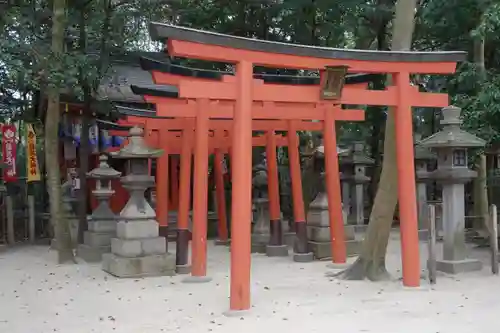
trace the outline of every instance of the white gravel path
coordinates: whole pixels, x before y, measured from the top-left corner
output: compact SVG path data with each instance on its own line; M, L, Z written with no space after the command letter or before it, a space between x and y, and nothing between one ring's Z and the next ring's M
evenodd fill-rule
M405 289L400 281L399 240L392 236L387 262L395 281L375 283L364 281L336 281L324 277L326 263L296 264L289 258L268 258L262 255L254 255L252 263L252 310L243 317L227 318L222 313L228 309L229 274L229 254L226 247L209 246L209 273L213 281L206 284L182 284L182 276L139 279L117 279L102 272L99 265L86 264L57 266L48 248L39 246L15 248L0 254L0 333L41 333L52 332L75 333L107 332L134 333L175 332L192 333L210 332L225 333L310 332L443 333L465 333L486 332L497 326L500 313L500 277L492 276L487 265L482 272L466 274L458 277L439 276L438 284L432 288L424 281L420 289ZM487 252L475 250L474 255L488 262ZM422 261L425 257L425 244L421 243Z

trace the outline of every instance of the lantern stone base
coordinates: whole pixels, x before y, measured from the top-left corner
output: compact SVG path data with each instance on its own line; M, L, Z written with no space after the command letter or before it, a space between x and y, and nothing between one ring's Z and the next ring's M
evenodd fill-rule
M293 248L295 243L296 233L294 232L286 232L285 234L284 232L283 238L284 244L286 244L289 248Z
M427 229L422 229L418 230L418 235L419 241L428 241L429 239L429 233Z
M88 229L90 230L84 232L84 243L77 246L77 256L87 262L100 262L102 258L102 254L107 253L111 251L111 239L116 233L116 220L96 220L90 219L88 222Z
M482 269L482 264L479 260L473 259L465 259L463 260L456 260L452 261L448 260L437 260L436 265L436 269L439 271L450 274L456 274L470 272L474 271L478 271Z
M100 233L89 231L85 231L84 234L84 244L93 247L110 246L111 242L111 240L114 236L114 233L106 232Z
M109 253L111 250L111 246L106 246L96 247L90 246L86 244L79 244L77 248L77 250L76 255L80 258L84 260L85 262L90 263L100 262L102 259L102 255L105 253Z
M357 233L365 233L367 231L368 225L354 225L354 231Z
M122 257L113 253L105 253L102 258L103 259L102 268L105 272L120 278L134 278L160 276L174 276L176 272L175 257L174 255L168 253L158 254L132 258ZM160 238L164 241L164 238Z
M269 257L287 257L289 253L288 252L288 246L286 245L267 245L266 248L266 255Z
M315 258L320 260L323 259L331 258L332 255L331 250L331 242L323 242L309 241L308 244L309 251L313 253ZM347 256L354 256L360 254L362 241L357 240L350 240L346 241L345 240Z
M317 242L329 242L331 238L330 231L330 226L320 226L308 225L307 232L308 230L308 239L313 240ZM349 225L344 225L344 236L346 240L355 240L355 226Z
M314 260L314 254L311 252L307 252L309 253L294 253L293 256L293 261L298 263L302 263L311 262Z
M265 254L266 252L266 248L269 242L270 236L269 234L252 234L251 237L251 252L254 253L261 253Z

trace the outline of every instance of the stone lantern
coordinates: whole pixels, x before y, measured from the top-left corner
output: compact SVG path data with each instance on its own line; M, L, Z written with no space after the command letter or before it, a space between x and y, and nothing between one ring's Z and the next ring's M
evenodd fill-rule
M418 217L419 239L422 240L427 240L428 237L427 232L427 223L428 215L427 204L428 206L427 197L427 184L430 178L429 177L430 173L428 169L429 164L436 159L436 156L428 149L418 145L422 138L421 134L415 133L414 135L415 149L414 153L416 173L417 189L417 199Z
M324 146L320 145L316 150L314 155L315 163L321 170L321 177L318 186L318 193L314 200L310 203L307 215L307 230L310 250L316 259L323 259L331 257L330 222L328 208L328 200L325 187L324 160ZM346 221L346 213L343 209L343 216L345 232L346 249L348 255L358 254L360 242L355 239L355 233L354 226L349 226L345 225Z
M77 173L75 169L71 169L68 173L68 178L65 182L61 184L61 196L62 202L61 209L69 226L71 238L71 245L74 249L77 245L77 238L78 234L79 220L76 214L77 192L75 189L75 180L77 176ZM54 237L51 241L50 245L52 249L57 249L58 247L56 236L54 231Z
M130 198L120 213L116 229L116 238L111 238L111 253L103 254L103 270L117 277L137 277L171 275L175 275L175 256L168 254L165 237L159 237L159 227L156 217L156 213L146 200L144 194L147 189L154 186L154 177L148 174L148 159L159 157L164 151L148 147L144 141L144 130L138 127L130 129L129 138L129 143L116 152L111 153L112 157L126 160L126 176L121 178L122 186L130 192Z
M268 181L267 168L264 162L255 166L253 170L254 175L252 179L253 193L253 198L252 202L255 209L254 218L254 224L252 228L251 241L251 248L253 253L266 253L266 247L270 239L270 224L268 190Z
M116 236L116 217L109 205L109 201L111 197L115 192L112 188L111 181L121 176L122 173L110 167L107 162L108 158L105 154L99 157L100 165L86 174L88 177L95 180L96 187L92 192L98 202L96 209L92 213L88 222L88 230L84 234L84 243L77 247L77 255L88 262L96 262L101 261L103 253L108 253L111 249L111 239Z
M443 209L442 217L444 242L442 259L437 261L437 269L444 272L454 274L482 269L482 264L479 260L466 258L465 232L465 192L464 185L478 174L468 168L468 149L481 147L485 146L485 141L465 131L460 128L461 122L460 117L461 109L454 106L443 108L443 118L441 122L443 129L439 132L419 142L420 146L436 152L438 164L436 170L430 173L429 177L441 183L443 187L442 191Z
M374 164L374 160L365 154L365 146L364 142L354 142L351 153L340 157L340 163L343 167L343 190L350 192L351 185L354 185L355 193L354 199L352 202L354 210L354 214L351 213L351 210L347 210L347 220L348 224L356 224L358 229L364 229L365 223L365 192L366 184L371 180L366 174L366 168ZM353 218L353 223L350 222L352 214ZM350 194L345 195L350 197Z

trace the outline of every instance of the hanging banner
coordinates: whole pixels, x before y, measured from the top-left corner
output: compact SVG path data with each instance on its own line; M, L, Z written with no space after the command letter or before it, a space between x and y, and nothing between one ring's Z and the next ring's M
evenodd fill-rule
M112 146L112 138L108 131L106 130L100 130L101 133L100 137L103 150L105 150L110 147Z
M26 150L27 164L26 162L27 170L27 182L40 181L41 177L38 163L36 145L37 141L36 134L32 125L27 123L26 128Z
M91 151L94 155L95 154L99 153L99 129L97 123L98 122L94 122L90 124L89 129L89 142L91 147Z
M80 116L79 117L73 118L72 125L72 135L77 145L79 145L82 131L82 124Z
M17 181L17 173L16 169L17 159L16 133L16 127L13 125L2 125L2 160L5 165L3 171L4 182L13 182Z

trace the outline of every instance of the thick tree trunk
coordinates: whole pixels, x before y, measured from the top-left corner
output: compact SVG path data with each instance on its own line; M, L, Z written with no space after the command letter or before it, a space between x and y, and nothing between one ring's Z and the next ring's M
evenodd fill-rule
M394 108L389 108L387 117L384 144L384 155L379 185L372 210L366 235L363 242L361 254L354 264L339 275L343 278L359 280L367 278L373 281L388 279L389 275L385 266L385 259L390 232L398 199L397 184L397 171L395 137L395 129ZM391 50L409 50L411 46L417 0L397 0L395 18L393 22L392 45Z
M488 238L490 234L489 229L490 229L488 221L489 217L488 209L489 205L488 201L487 180L487 168L486 157L483 153L483 155L479 156L479 160L476 165L476 169L478 173L478 177L474 179L473 188L474 215L475 215L473 226L474 230L483 238Z
M74 261L70 230L68 222L63 215L61 209L61 179L59 165L59 150L58 127L60 116L60 96L58 87L49 87L48 92L48 103L45 124L45 147L48 191L49 195L51 222L54 229L57 247L58 261L60 263ZM54 0L53 5L52 46L52 53L55 60L63 53L64 32L66 4L64 0Z
M483 238L488 238L489 236L487 229L489 225L487 222L488 216L488 193L486 176L487 178L487 171L486 156L481 155L477 164L476 165L476 169L478 172L478 177L473 180L473 191L474 213L475 216L473 226L474 230ZM485 46L485 40L481 37L477 37L474 41L474 62L476 66L477 73L478 87L481 87L483 83L486 79L485 58L484 50ZM482 88L478 88L479 91Z

